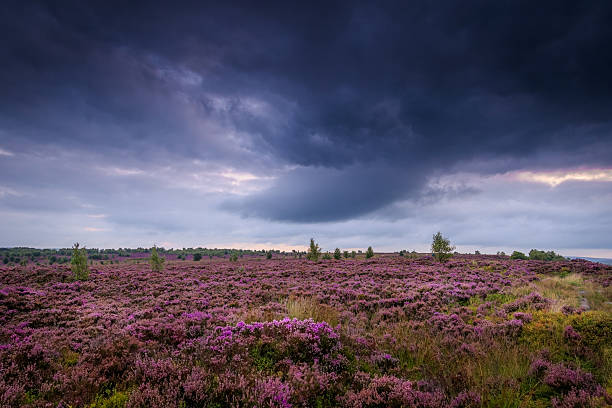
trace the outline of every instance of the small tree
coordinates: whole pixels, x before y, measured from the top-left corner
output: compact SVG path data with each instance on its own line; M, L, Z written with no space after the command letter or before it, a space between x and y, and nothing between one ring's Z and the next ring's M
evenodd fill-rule
M350 256L348 251L346 249L343 253L344 258L349 258L349 256Z
M355 259L357 255L356 251L353 250L350 255L351 257L351 258Z
M71 263L71 269L76 280L87 280L89 276L89 271L87 265L87 254L85 248L79 248L79 243L75 243L72 249L73 249Z
M318 261L320 256L321 256L321 251L319 245L315 243L314 239L312 238L311 237L310 243L310 247L308 252L306 256L308 260L314 261Z
M331 254L329 252L325 252L327 253L323 254L322 259L327 260L331 260L332 258Z
M152 271L157 272L161 272L163 269L163 264L164 266L165 259L159 256L158 253L157 248L155 245L151 250L150 264L151 264Z
M437 232L439 233L434 234L431 249L435 259L440 262L446 262L451 257L455 247L450 245L450 240L442 236L441 232Z
M202 258L202 254L199 253L195 253L193 256L193 260L196 261L200 261Z
M273 254L272 250L270 250L266 252L266 258L268 259L272 259Z
M337 260L341 259L342 255L341 250L338 248L336 248L334 252L334 258Z
M370 258L374 256L374 252L371 246L369 246L367 250L365 256L366 254L366 259Z

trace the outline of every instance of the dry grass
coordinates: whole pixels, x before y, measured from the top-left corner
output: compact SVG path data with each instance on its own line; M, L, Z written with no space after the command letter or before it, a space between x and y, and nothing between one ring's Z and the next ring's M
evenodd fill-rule
M563 276L540 276L540 280L532 282L530 285L519 287L512 289L511 293L517 296L523 296L531 292L536 291L551 300L550 312L560 312L564 306L580 307L583 303L583 299L586 299L590 309L608 312L612 312L612 287L605 288L598 284L584 279L580 274L573 273Z
M291 297L286 300L285 304L288 316L292 318L296 318L301 320L310 318L316 321L325 322L332 326L336 326L339 322L338 313L334 308L328 305L320 303L314 299L309 297Z

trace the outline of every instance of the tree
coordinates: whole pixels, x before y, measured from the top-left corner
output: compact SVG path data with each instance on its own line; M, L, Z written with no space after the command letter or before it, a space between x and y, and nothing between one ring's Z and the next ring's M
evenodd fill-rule
M343 253L344 258L349 258L349 253L346 249Z
M165 259L159 256L158 253L157 248L155 245L151 250L150 264L151 264L152 271L157 272L161 272L163 269L163 264L164 266Z
M337 260L341 259L342 255L341 250L338 248L336 248L334 252L334 258Z
M331 260L332 258L331 254L329 252L325 252L327 253L323 254L322 259L327 260Z
M351 253L352 254L350 255L352 259L353 257L353 259L356 258L357 253L355 253L357 252L353 250Z
M308 260L314 261L318 261L320 256L321 256L321 250L318 244L316 243L315 242L313 238L311 238L310 243L310 247L308 252L306 256Z
M87 265L87 254L85 248L79 248L79 243L75 243L72 249L71 269L76 280L87 280L89 276L89 271Z
M370 258L374 256L374 252L371 246L369 246L366 252L366 258Z
M273 254L272 251L273 250L270 250L266 252L266 258L268 259L272 259Z
M437 232L437 233L433 235L433 239L431 248L434 258L439 262L446 262L451 257L455 247L450 245L450 240L442 236L441 232Z
M200 261L202 258L202 254L199 253L195 253L193 256L193 260L196 261Z
M510 257L510 259L517 260L515 259L527 260L528 258L524 253L517 251L513 251L513 252Z

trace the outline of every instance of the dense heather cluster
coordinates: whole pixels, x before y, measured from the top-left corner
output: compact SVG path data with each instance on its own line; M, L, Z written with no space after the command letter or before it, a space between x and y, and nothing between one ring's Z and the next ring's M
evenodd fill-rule
M578 307L566 307L563 312L550 312L550 300L535 291L519 291L533 286L546 274L575 272L602 288L611 285L612 268L583 261L545 262L481 256L456 257L443 265L424 257L416 259L389 256L366 259L344 259L317 263L295 259L194 262L170 262L162 272L152 272L147 264L93 265L88 281L73 281L68 265L38 266L6 266L0 269L0 406L259 407L303 407L318 406L369 407L448 407L495 406L500 401L513 399L525 402L523 406L593 406L605 402L611 352L612 319L608 313L587 312Z

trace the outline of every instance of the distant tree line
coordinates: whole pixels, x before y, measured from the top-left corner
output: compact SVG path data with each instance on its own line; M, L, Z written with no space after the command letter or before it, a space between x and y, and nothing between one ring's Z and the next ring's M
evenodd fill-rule
M529 252L529 256L528 256L521 252L515 251L511 254L510 258L513 259L531 260L552 261L563 261L568 259L561 255L557 254L553 251L544 251L533 249Z

